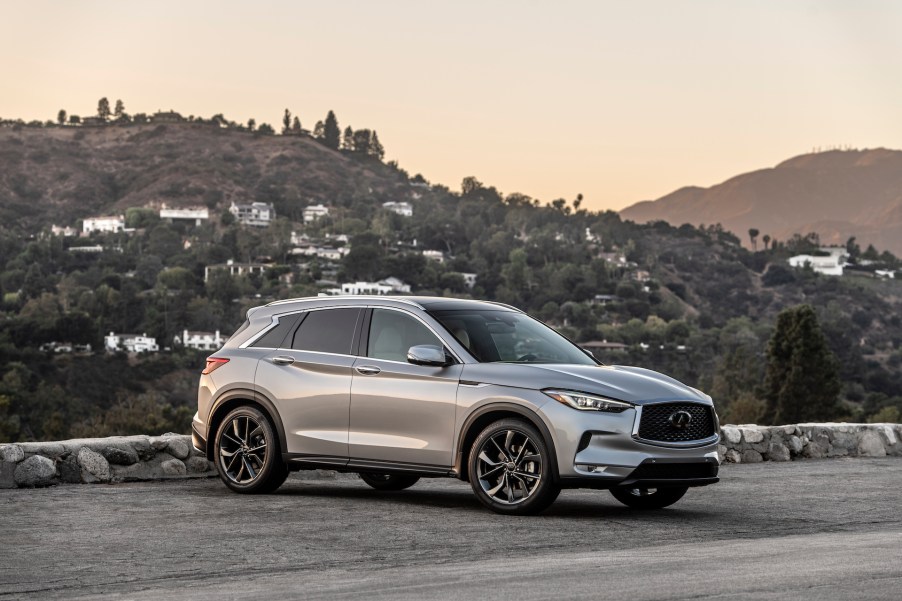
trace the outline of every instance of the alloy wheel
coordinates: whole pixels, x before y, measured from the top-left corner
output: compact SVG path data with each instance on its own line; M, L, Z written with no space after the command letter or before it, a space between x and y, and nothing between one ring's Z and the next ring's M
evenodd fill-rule
M477 477L482 490L493 500L501 504L514 505L521 503L530 498L539 487L542 479L543 466L540 451L527 434L513 429L499 431L486 439L479 449L476 464Z
M264 429L260 423L252 417L244 415L238 415L232 419L228 427L222 430L219 448L220 461L223 472L229 480L237 484L246 485L254 481L263 469L266 461L267 451L267 442Z

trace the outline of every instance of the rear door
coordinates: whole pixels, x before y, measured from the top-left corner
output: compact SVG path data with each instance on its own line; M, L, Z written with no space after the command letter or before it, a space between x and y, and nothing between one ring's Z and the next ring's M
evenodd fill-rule
M279 348L269 353L258 365L255 381L258 390L273 400L282 418L288 452L315 461L343 464L347 462L349 415L352 371L358 326L364 310L360 308L329 308L311 310L298 315L299 324L279 344Z
M373 308L367 334L361 343L360 356L354 364L350 420L349 451L353 461L365 466L367 461L448 467L452 465L452 444L456 407L457 388L462 368L460 364L443 367L418 366L407 362L406 357L410 346L425 344L444 346L441 340L425 323L406 311L384 308Z

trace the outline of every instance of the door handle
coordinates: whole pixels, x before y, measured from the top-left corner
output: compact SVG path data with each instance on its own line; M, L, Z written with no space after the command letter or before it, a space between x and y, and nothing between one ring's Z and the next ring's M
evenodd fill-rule
M373 366L359 366L355 368L357 372L363 375L378 375L381 371L380 367Z
M293 364L295 360L292 356L281 355L279 356L272 357L271 361L277 365L289 365Z

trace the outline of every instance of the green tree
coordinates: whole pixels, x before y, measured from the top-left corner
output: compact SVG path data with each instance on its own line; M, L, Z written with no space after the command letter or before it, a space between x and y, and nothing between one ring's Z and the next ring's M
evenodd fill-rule
M758 229L754 228L750 228L748 231L753 250L757 251L757 238L760 233Z
M70 115L68 120L70 124L75 125L80 124L81 120L80 116L76 115Z
M341 145L341 150L350 151L354 151L354 131L351 126L347 126L344 131L343 139Z
M762 239L764 243L764 247L765 251L768 250L769 243L771 242L771 236L767 234L765 234Z
M247 123L247 129L252 132L255 130L256 126L256 122L254 118L250 118Z
M257 132L261 134L272 135L276 132L275 131L272 126L267 123L263 123L257 128Z
M373 131L367 151L369 155L381 161L384 157L384 148L380 142L377 135L376 131Z
M105 96L99 100L98 105L97 114L100 118L105 120L109 118L110 114L111 114L109 101Z
M313 133L313 137L318 141L323 142L325 134L325 127L323 121L317 121L314 128Z
M115 104L114 113L113 113L116 118L122 117L125 113L124 103L121 99L117 99Z
M66 109L60 109L57 116L57 121L59 125L65 125L65 124L67 120L67 114L65 110Z
M284 112L283 118L282 123L283 121L283 126L282 133L285 134L289 132L291 128L291 115L290 110L286 108Z
M298 117L296 116L293 118L291 130L293 134L300 134L302 129L301 123Z
M839 411L838 396L841 388L838 362L828 346L814 310L810 305L805 304L783 310L778 316L775 330L768 345L765 381L765 397L767 404L764 419L773 424L788 424L811 421L825 421L836 417Z
M324 124L323 139L324 144L328 147L337 150L339 147L341 134L336 116L331 109L328 113Z

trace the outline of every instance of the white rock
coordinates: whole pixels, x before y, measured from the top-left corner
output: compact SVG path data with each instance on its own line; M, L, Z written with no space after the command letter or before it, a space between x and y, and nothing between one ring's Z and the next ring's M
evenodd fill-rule
M875 430L868 430L863 433L858 444L858 455L868 457L882 457L886 456L886 449L880 435Z
M175 457L179 459L185 459L190 455L191 447L185 439L181 437L170 437L166 439L168 441L167 452Z
M755 463L763 461L762 455L758 452L754 450L749 449L742 453L742 463Z
M111 472L109 463L101 454L91 450L86 447L82 447L79 451L77 457L78 464L81 466L81 472L82 480L87 483L96 482L109 482L111 477Z
M757 443L763 441L764 437L762 432L758 429L746 428L740 428L743 435L745 442L750 443Z
M738 444L741 440L742 434L738 428L729 426L722 427L722 433L727 442L734 444Z
M893 429L889 424L883 424L878 426L877 426L885 437L888 444L893 445L897 443L897 438Z
M767 458L772 461L790 461L790 452L786 445L778 443L770 443L767 453Z
M729 463L741 463L742 461L741 455L736 449L731 449L726 452L724 459L724 462Z
M791 453L797 455L801 453L804 445L803 443L803 439L801 439L797 436L790 436L787 441L787 445Z
M28 487L47 486L53 483L56 473L56 465L54 461L46 457L39 455L34 455L17 464L14 475L15 483L21 487Z
M185 476L187 473L187 469L185 465L181 460L173 458L173 459L166 460L161 463L161 467L162 471L165 476Z
M21 446L14 444L8 444L6 445L0 445L0 461L11 462L15 463L24 460L24 452Z

